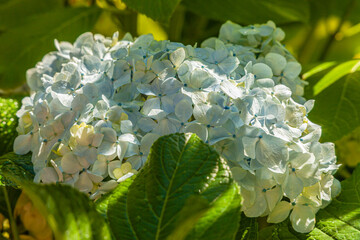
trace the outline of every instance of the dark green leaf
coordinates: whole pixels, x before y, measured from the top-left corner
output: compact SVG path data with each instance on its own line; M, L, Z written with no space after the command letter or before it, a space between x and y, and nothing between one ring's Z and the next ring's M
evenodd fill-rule
M170 18L178 4L179 4L180 0L154 0L150 1L146 0L123 0L124 3L129 7L141 13L146 15L154 20L166 23L168 22Z
M121 198L127 194L127 191L129 187L133 181L134 177L132 177L125 180L125 181L120 184L112 191L103 196L98 200L95 203L97 211L106 218L107 216L109 203L111 200L112 199L117 199Z
M4 215L7 218L9 218L9 214L4 193L4 189L5 187L9 198L9 200L11 207L12 213L13 211L16 203L19 196L20 196L21 190L10 187L0 186L0 213Z
M63 0L30 0L32 1L24 0L12 0L0 4L0 31L2 32L13 27L15 27L25 23L32 17L45 12L50 11L56 8L62 7L64 2Z
M184 0L183 2L189 10L204 16L222 21L230 20L242 24L247 24L262 23L271 20L278 24L293 22L306 22L309 18L309 6L307 1L272 0L243 0L239 1L231 0L224 0L220 1L216 0L210 0L206 1L198 0Z
M192 230L195 225L206 212L209 208L210 207L208 201L207 201L199 196L194 195L188 198L183 208L179 213L179 217L178 217L175 230L167 237L167 240L183 240L188 236L190 231Z
M11 152L4 155L0 157L0 171L1 181L3 185L16 187L18 185L13 181L14 179L19 180L24 180L33 181L34 175L35 175L33 169L31 159L31 154L23 155L15 155L17 154Z
M360 125L360 72L353 72L355 73L348 74L328 87L315 97L315 108L310 112L309 117L312 121L322 126L323 133L322 136L322 141L329 141L333 142L339 139L343 136L347 134Z
M71 41L75 40L78 35L84 32L91 30L95 23L100 13L100 9L94 7L92 8L62 8L47 12L42 14L36 15L24 24L15 28L11 28L0 36L1 55L0 56L0 80L2 84L1 88L9 88L17 86L25 81L25 73L27 69L34 67L37 61L40 61L43 56L51 50L55 50L54 45L54 39Z
M253 240L258 239L258 227L257 218L250 218L246 217L244 213L242 213L241 216L239 227L236 237L237 240Z
M111 239L111 234L105 220L96 210L94 205L86 195L67 185L51 185L27 183L23 183L22 185L25 192L32 201L35 207L43 214L54 234L55 239L62 240L86 240L91 239L95 240L102 239Z
M220 239L234 239L239 222L240 200L238 187L232 179L228 167L213 149L204 143L195 135L175 134L159 138L154 144L146 164L129 188L127 193L120 187L119 196L110 199L108 209L108 218L115 236L119 239L166 239L176 229L179 217L181 220L181 213L189 198L193 196L201 197L210 204L210 209L201 217L186 239Z

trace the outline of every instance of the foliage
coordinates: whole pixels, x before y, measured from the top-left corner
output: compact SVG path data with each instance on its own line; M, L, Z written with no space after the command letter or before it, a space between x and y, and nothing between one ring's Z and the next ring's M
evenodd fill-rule
M52 43L57 38L60 40L74 40L80 33L91 30L95 23L99 14L99 8L69 8L63 6L62 0L39 0L31 1L15 0L0 5L0 13L2 20L2 31L0 35L0 44L2 51L0 58L0 74L1 88L13 88L17 86L25 80L25 71L34 65L35 61L39 61L46 52L53 50ZM12 14L19 9L23 9L23 13ZM22 4L26 2L25 6Z
M16 112L19 108L19 104L17 100L15 99L8 99L0 98L0 142L2 143L0 146L0 155L2 155L12 150L14 140L17 135L16 128L18 123L16 115Z
M118 239L132 239L136 238L143 239L165 239L177 228L179 217L190 210L183 210L190 207L193 209L191 196L194 195L209 203L209 209L205 211L197 222L193 221L194 225L186 239L219 239L232 239L237 227L240 206L238 188L231 178L229 178L230 173L224 162L220 160L218 154L208 146L203 143L195 134L191 135L177 134L163 137L154 143L147 164L131 185L125 195L121 194L122 188L120 184L119 194L110 198L107 215L114 233ZM204 211L202 206L199 211Z
M317 123L323 126L323 130L324 132L322 137L323 141L334 141L338 140L343 136L349 134L351 131L360 126L360 110L358 107L360 103L360 72L348 73L340 80L331 85L314 97L316 104L313 112L310 113L310 117Z
M34 172L32 167L31 158L31 154L20 156L10 152L0 157L0 173L1 179L0 179L3 185L15 187L19 184L13 180L19 179L23 179L28 181L32 181L34 177Z

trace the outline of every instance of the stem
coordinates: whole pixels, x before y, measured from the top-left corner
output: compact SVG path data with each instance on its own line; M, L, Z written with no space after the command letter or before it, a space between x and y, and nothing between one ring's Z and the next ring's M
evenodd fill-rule
M351 0L347 7L346 8L340 22L337 27L337 28L334 33L330 35L320 56L319 60L322 61L325 59L331 46L335 39L335 37L340 31L344 23L349 16L351 12L351 11L354 7L355 3L355 0Z
M16 224L12 214L11 205L9 200L8 193L5 186L4 185L3 190L5 199L9 215L10 225L12 233L13 236L15 240L20 240L18 233Z

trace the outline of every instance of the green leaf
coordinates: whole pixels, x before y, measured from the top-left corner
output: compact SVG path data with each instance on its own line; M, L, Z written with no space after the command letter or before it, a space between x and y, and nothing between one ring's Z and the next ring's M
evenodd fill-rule
M257 218L250 218L246 217L244 213L242 213L241 216L239 227L236 237L237 240L249 240L258 239L258 225Z
M240 202L238 185L232 180L230 171L228 167L213 149L199 139L196 135L172 134L158 139L152 147L146 164L129 188L127 194L125 189L120 187L118 197L110 198L108 209L108 218L113 232L117 239L166 239L176 228L178 222L182 215L182 210L190 197L196 196L204 199L210 204L210 208L198 221L187 237L187 239L234 239L239 222Z
M240 202L239 189L236 183L232 183L227 190L223 192L220 196L213 200L211 207L203 217L198 221L193 230L189 234L186 239L188 240L197 239L209 240L228 239L234 239L235 236L238 229L238 224L240 216ZM210 190L209 194L219 193L219 189L213 188L215 189Z
M129 187L133 181L134 177L132 177L127 179L116 187L114 190L106 194L99 199L95 202L96 208L97 211L106 218L107 216L108 209L109 203L111 200L112 199L118 199L126 195Z
M203 217L207 210L209 210L210 205L209 205L208 201L207 201L199 196L192 196L187 199L187 200L184 207L183 208L179 213L179 217L178 217L175 230L167 237L167 240L184 240L189 234L189 233L200 219L202 217Z
M317 95L332 84L346 75L353 72L357 71L360 66L360 60L353 60L340 64L327 73L324 77L317 82L313 88L314 94L315 97Z
M218 20L223 21L229 20L243 24L247 24L262 23L271 20L278 24L293 22L306 22L309 18L309 6L307 1L270 0L244 0L240 1L230 0L224 0L220 1L216 0L209 0L205 1L201 0L184 0L183 2L189 10L201 15Z
M62 8L36 15L20 26L11 29L0 35L0 44L1 48L0 63L0 80L2 84L1 88L10 88L15 87L25 82L25 74L26 70L35 66L36 62L41 60L43 56L51 50L55 50L54 45L54 39L72 41L74 41L79 34L91 30L99 16L100 8L91 7L89 8Z
M18 134L17 133L16 128L18 124L18 119L16 115L17 110L19 109L19 105L18 101L14 99L10 99L0 98L0 144L1 142L0 149L0 155L2 155L10 151L12 151L13 145L13 143L15 139Z
M139 12L144 14L149 17L155 20L160 22L167 23L170 19L170 18L178 4L179 4L180 0L154 0L150 1L146 0L123 0L124 3L129 7Z
M312 68L302 75L302 77L305 81L306 80L314 75L326 70L336 65L338 63L335 61L331 61L329 62L324 62L319 64Z
M309 119L314 122L321 125L323 133L322 138L323 141L329 141L333 142L339 139L343 136L347 134L360 125L360 73L358 70L357 72L351 73L345 76L328 87L315 97L315 104L314 108L309 115Z
M31 159L31 154L23 155L17 155L12 152L4 155L0 157L0 173L2 185L3 184L7 186L17 187L17 185L14 181L14 179L19 180L24 180L33 181L35 173L34 173L32 164Z
M46 219L55 236L55 239L64 240L68 239L75 240L86 240L91 239L95 240L102 239L111 239L111 234L105 220L96 210L94 205L86 195L67 185L51 185L27 183L22 183L23 189L28 196L32 201L34 205Z
M53 9L61 7L65 4L63 0L30 0L32 1L24 0L11 0L11 1L0 3L0 31L3 32L9 29L20 25L26 23L29 19L35 15L41 14Z
M2 186L0 186L0 213L4 215L7 218L9 218L9 212L7 206L5 192L4 190L5 188L9 199L11 209L11 213L12 213L14 209L18 198L19 198L21 191L21 190L10 187Z
M360 165L358 165L351 177L341 182L342 192L338 197L332 201L330 205L318 212L316 216L316 225L314 230L307 234L298 233L293 230L289 221L284 222L271 227L269 228L273 228L273 239L302 239L325 240L334 239L339 240L360 239Z

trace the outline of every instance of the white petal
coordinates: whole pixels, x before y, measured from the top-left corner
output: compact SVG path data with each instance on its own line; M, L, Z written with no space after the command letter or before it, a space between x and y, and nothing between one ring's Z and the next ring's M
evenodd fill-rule
M47 184L51 183L55 183L59 180L58 175L55 170L54 168L50 167L46 167L42 169L39 174L40 174L40 178L42 182L43 183Z
M83 169L83 167L79 162L76 155L74 153L70 152L66 154L65 154L62 159L61 162L61 166L64 172L71 174L77 173L78 172Z
M256 79L265 78L272 78L273 74L271 68L267 65L263 63L257 63L253 65L253 74L256 75Z
M134 134L126 133L127 134L123 134L117 139L122 142L126 142L134 144L139 144L139 142L135 135Z
M106 156L111 156L115 154L116 152L116 143L106 142L108 141L103 141L101 145L98 148L98 153Z
M224 73L229 74L233 72L238 66L240 62L239 61L237 57L229 57L225 59L218 64L219 67ZM223 52L227 53L224 51L223 51Z
M291 88L289 88L284 85L283 85L279 84L281 85L276 85L274 88L275 92L275 96L279 98L281 100L285 100L290 98L292 94L291 90L289 89Z
M297 204L294 208L290 216L290 219L292 223L292 225L295 231L302 233L307 233L314 229L315 223L315 214L311 207L300 204Z
M178 49L171 53L170 56L170 60L174 65L175 67L179 67L181 63L185 60L185 52L184 48L178 48Z
M147 133L141 140L140 151L145 155L149 153L150 151L150 149L153 144L160 136L160 135L152 133Z
M206 141L208 137L208 132L205 126L202 125L198 123L190 123L184 130L184 132L189 133L193 133L197 134L198 137L204 141Z
M280 186L276 186L276 187L269 190L267 190L265 194L268 205L268 209L271 211L273 210L276 205L281 199L283 196L283 192L282 194L281 188Z
M300 74L301 70L301 65L297 62L288 62L284 70L284 76L288 79L295 79Z
M243 210L246 216L249 217L258 217L262 215L265 211L267 207L267 203L264 196L257 192L256 194L260 194L260 196L257 195L254 203L252 206L244 208Z
M121 182L125 181L126 179L134 175L134 173L132 172L130 172L121 177L117 180L118 183Z
M220 87L221 85L221 90L227 95L232 98L235 99L239 98L243 96L243 91L234 84L227 80L226 80L222 82L221 81Z
M113 173L113 172L116 168L120 168L121 166L121 161L117 160L113 161L111 161L108 165L108 173L111 178L116 179Z
M122 121L121 122L121 132L124 133L131 133L133 132L132 128L133 130L133 125L131 121L129 120L124 120Z
M111 143L115 143L117 140L117 134L115 130L114 129L105 127L101 129L101 133L105 136L103 136L103 141L106 141Z
M270 135L263 135L261 139L258 142L256 148L256 159L262 164L267 167L274 168L279 168L279 170L285 170L284 167L285 163L288 159L288 150L286 146L286 142L276 137L274 137Z
M78 189L78 190L82 192L87 193L91 191L93 187L93 183L89 177L87 172L82 172L79 177L79 179L75 182L74 187Z
M103 179L103 177L101 176L88 171L87 172L88 176L93 183L100 183Z
M108 164L107 163L105 159L105 161L103 160L98 160L93 164L92 171L95 174L97 174L105 177L107 174L107 168Z
M284 191L285 195L292 200L296 198L302 192L303 188L303 184L301 180L296 176L296 174L291 172L288 177L285 181L284 186L285 184Z
M279 223L285 220L289 215L290 210L294 207L291 204L291 203L284 201L282 201L278 203L268 216L267 221L267 222L272 223Z
M155 121L150 118L141 118L138 122L137 124L140 129L145 132L148 132L155 128L157 125Z
M33 137L31 134L26 134L28 135L21 135L17 136L14 142L14 151L16 154L23 155L27 153L31 150L31 148Z
M192 103L185 99L183 99L178 103L176 104L175 109L175 113L177 117L180 121L184 123L188 121L189 118L191 117L193 112Z
M255 158L255 151L256 143L257 143L259 139L258 138L254 138L245 136L242 138L242 142L244 147L244 154L253 159Z
M99 147L103 139L104 135L100 133L95 133L93 138L92 141L91 146L95 147Z
M285 58L279 54L275 53L268 53L265 57L265 63L271 67L274 74L276 75L280 75L282 71L285 67L287 62Z

